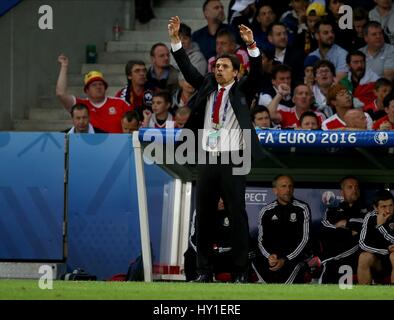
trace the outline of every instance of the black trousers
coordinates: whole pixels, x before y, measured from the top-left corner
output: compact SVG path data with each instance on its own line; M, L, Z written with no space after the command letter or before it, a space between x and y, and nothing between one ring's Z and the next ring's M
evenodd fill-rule
M245 208L245 183L246 179L244 175L234 175L232 171L236 166L232 164L230 158L230 164L223 164L219 155L218 160L218 164L200 164L197 168L196 203L196 235L197 257L197 273L213 273L213 236L215 232L212 215L216 213L219 199L222 197L225 207L229 214L230 232L231 237L233 272L247 272L248 260L248 251L249 231L247 214Z

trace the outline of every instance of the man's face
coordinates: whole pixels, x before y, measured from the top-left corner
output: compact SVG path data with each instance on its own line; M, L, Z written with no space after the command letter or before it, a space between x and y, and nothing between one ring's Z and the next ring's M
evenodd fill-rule
M86 90L86 94L88 97L88 98L92 100L103 99L105 98L105 94L106 90L105 86L103 82L99 80L91 82Z
M377 206L374 206L375 210L376 210L378 215L383 215L381 216L388 217L393 216L394 210L394 204L392 199L388 199L390 200L383 200L379 201Z
M285 84L289 86L291 85L291 72L287 72L288 71L284 72L279 72L277 73L275 78L272 81L274 87L278 87L280 83L281 84Z
M345 201L351 204L352 204L358 200L360 196L360 190L359 185L357 180L353 179L346 179L342 184L341 189L341 193L344 198Z
M352 56L351 57L349 67L352 74L353 75L357 78L360 79L364 76L365 72L365 61L364 57L356 55Z
M132 74L128 75L128 79L135 85L142 86L144 85L147 79L147 71L145 65L141 65L137 64L132 67L131 73Z
M325 66L320 66L316 71L316 75L315 79L319 87L323 87L324 88L329 87L333 84L334 80L334 76L331 71L329 67Z
M73 118L72 116L73 125L75 129L75 133L87 133L89 129L89 117L88 110L84 109L80 110L76 109L73 112Z
M335 39L335 35L333 29L331 25L327 25L324 24L320 25L319 29L316 34L316 37L319 43L322 47L329 48L334 44Z
M285 177L280 177L277 181L276 185L273 189L274 194L276 195L279 203L284 205L289 203L293 197L294 191L294 186L292 182L288 177L284 176Z
M254 117L254 125L260 128L270 128L271 126L271 121L268 112L264 111L262 112L256 113Z
M317 118L312 116L305 116L301 124L301 129L308 130L315 130L319 129L319 126Z
M153 64L158 68L165 68L169 66L170 60L170 54L168 48L165 46L159 46L155 48L153 57L152 58L152 64Z
M334 107L338 109L339 108L346 109L350 109L352 106L352 97L350 93L346 90L342 90L337 93L335 100L333 100Z
M226 36L228 35L222 35L224 36L217 37L216 40L216 51L218 55L225 53L234 53L235 51L236 46L234 42L231 41L230 37Z
M206 7L204 11L204 15L207 20L213 20L217 22L223 22L225 19L225 15L224 8L223 4L219 1L209 1L206 6Z
M339 9L344 3L343 1L337 0L329 0L329 10L335 15L333 16L338 16L339 14Z
M182 44L182 47L185 49L189 49L191 47L192 41L190 37L185 35L180 35L180 39Z
M348 127L364 130L368 129L367 128L367 120L363 110L357 109L350 109L345 116L345 120L346 122Z
M121 120L122 132L125 133L131 133L135 131L138 131L139 127L139 124L137 120L135 119L129 122L126 118L124 118Z
M363 37L363 29L367 22L367 20L365 19L361 20L354 20L353 23L354 28L356 32L359 37Z
M384 39L383 32L381 28L370 27L369 26L367 35L364 38L364 39L367 44L367 46L375 49L379 49L383 47L384 45Z
M262 6L259 11L259 13L257 17L256 18L257 20L260 24L262 29L264 29L268 27L272 22L274 22L276 17L271 7L269 6Z
M392 0L375 0L375 2L377 5L379 7L383 9L387 9L386 10L390 9L392 4Z
M295 104L296 108L298 108L304 111L309 110L312 100L312 94L309 88L305 85L300 85L296 87L294 91L293 102Z
M234 70L231 60L228 58L221 58L216 60L215 69L215 78L218 83L222 86L226 86L232 82L235 78L237 76L238 72L237 70Z
M377 90L374 90L374 92L378 100L383 101L383 100L391 91L391 86L383 85L384 86L380 86Z
M280 25L275 25L272 30L272 34L268 36L268 39L276 48L281 49L285 49L287 46L288 42L288 38L287 31L285 27Z

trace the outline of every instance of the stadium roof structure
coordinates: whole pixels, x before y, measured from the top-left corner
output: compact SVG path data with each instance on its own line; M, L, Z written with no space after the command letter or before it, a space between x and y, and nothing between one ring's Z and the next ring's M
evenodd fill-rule
M297 181L308 182L336 182L346 175L355 175L365 182L390 184L394 184L394 133L387 131L316 131L294 130L256 130L264 153L264 159L254 164L247 181L270 181L278 174L291 174ZM152 141L164 141L166 146L175 141L182 141L182 131L178 129L141 129L139 135L142 145L146 147ZM178 164L174 161L163 161L167 163L161 166L172 175L184 180L193 181L196 176L196 166L189 164Z

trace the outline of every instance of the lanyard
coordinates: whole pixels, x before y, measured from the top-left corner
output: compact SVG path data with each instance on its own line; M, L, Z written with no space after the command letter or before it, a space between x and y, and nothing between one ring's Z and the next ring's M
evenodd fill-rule
M220 129L220 123L218 124L214 124L213 122L213 118L214 108L216 101L218 92L217 91L214 93L214 97L211 109L211 122L214 129ZM226 119L229 103L229 95L228 93L227 99L222 117L222 123L223 125Z

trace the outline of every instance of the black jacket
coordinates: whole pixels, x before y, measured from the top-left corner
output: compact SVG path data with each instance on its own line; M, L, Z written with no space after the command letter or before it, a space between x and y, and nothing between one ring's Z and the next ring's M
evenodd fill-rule
M309 245L309 239L310 221L311 217L309 205L301 200L293 199L288 205L280 205L277 200L262 208L259 219L258 230L258 245L261 252L267 259L270 255L275 254L280 258L297 261L306 259L303 254Z
M241 129L250 129L252 134L251 139L251 145L246 145L246 150L251 150L253 159L257 160L262 158L262 152L260 144L253 125L250 119L250 111L249 106L258 88L258 79L263 76L261 56L256 57L250 57L250 73L232 86L229 94L230 102ZM194 131L195 137L198 137L198 129L203 129L206 105L210 94L217 90L218 84L213 73L209 73L205 76L201 75L191 63L184 49L182 48L172 53L179 67L187 82L191 84L198 92L192 108L191 114L185 126L185 127Z

